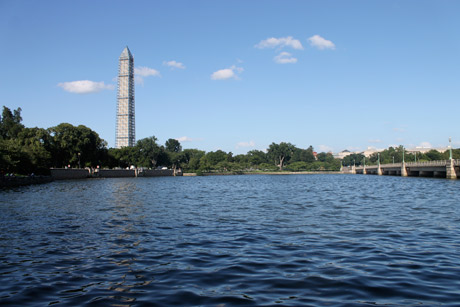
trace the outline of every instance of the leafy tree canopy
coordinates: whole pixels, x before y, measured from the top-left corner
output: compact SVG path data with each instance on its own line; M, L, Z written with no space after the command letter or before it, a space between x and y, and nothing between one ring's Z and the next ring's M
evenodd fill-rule
M165 148L167 152L180 152L182 151L182 147L179 141L171 138L167 140L165 144Z

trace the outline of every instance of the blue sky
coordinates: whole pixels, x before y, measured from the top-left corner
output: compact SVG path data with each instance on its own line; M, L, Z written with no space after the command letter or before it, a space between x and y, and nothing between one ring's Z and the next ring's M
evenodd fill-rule
M162 144L169 138L178 138L184 147L212 151L220 149L238 154L254 149L265 150L271 142L290 142L303 149L311 145L318 151L364 150L368 147L386 148L392 145L446 147L451 136L455 147L460 147L460 1L161 1L4 1L0 2L0 55L3 61L0 77L1 104L13 109L21 107L25 126L47 128L63 122L87 125L114 147L118 58L127 44L134 56L136 71L136 139L155 135Z

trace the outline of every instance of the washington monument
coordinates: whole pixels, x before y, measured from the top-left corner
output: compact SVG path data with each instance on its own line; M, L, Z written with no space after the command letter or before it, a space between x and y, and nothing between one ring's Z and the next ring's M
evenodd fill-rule
M134 59L128 47L126 47L121 54L119 58L118 83L117 105L116 126L116 141L115 147L118 148L135 145L135 110L134 87Z

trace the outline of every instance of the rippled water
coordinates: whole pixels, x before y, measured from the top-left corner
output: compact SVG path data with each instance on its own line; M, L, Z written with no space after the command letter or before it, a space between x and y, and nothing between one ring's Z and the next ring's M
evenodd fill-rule
M460 181L433 179L351 175L310 175L266 176L186 177L99 179L76 181L60 181L47 184L0 191L0 305L101 305L134 306L200 305L211 306L254 305L330 306L369 305L404 306L460 305Z

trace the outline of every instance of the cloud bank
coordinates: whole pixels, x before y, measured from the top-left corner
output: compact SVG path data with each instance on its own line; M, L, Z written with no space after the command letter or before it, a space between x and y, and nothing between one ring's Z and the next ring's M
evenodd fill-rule
M106 84L103 82L96 82L88 80L79 80L81 81L76 81L59 83L58 86L62 88L64 90L71 93L82 94L86 94L99 92L103 90L112 90L116 87L115 86L110 84Z

